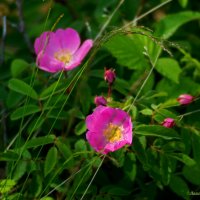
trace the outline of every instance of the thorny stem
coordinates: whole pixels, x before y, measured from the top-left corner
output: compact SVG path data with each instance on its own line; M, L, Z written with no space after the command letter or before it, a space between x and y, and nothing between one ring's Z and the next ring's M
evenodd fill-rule
M19 26L18 28L20 33L22 33L25 41L27 45L31 52L33 52L32 44L31 43L27 33L26 34L25 28L25 24L23 15L22 6L22 0L16 0L16 5L18 10L19 20Z

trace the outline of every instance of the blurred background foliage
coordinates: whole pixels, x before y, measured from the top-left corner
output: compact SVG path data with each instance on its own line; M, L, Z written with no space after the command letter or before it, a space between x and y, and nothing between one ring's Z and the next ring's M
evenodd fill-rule
M103 81L104 67L116 69L117 78L113 87L112 98L108 99L110 106L117 107L130 111L134 128L133 146L122 149L110 154L106 157L84 199L108 200L129 199L147 200L160 199L191 199L191 192L200 192L200 125L198 112L188 115L183 114L200 110L198 100L187 106L178 106L176 99L181 93L188 93L198 98L200 94L200 39L199 35L200 25L200 5L198 1L174 0L147 15L139 21L137 17L161 4L164 0L123 0L119 8L119 0L80 0L76 1L68 0L57 0L53 1L43 0L1 0L0 5L1 61L0 70L0 104L1 110L0 147L0 199L41 199L45 200L62 199L80 199L96 171L101 164L102 156L94 152L89 146L85 138L85 118L95 107L93 100L96 95L103 95L107 97L107 84ZM35 38L45 31L60 28L72 27L80 33L82 41L87 38L95 39L116 8L116 12L103 33L103 37L96 41L94 48L86 60L86 64L66 73L50 74L37 69L33 45ZM170 130L159 125L167 116L176 119L176 127ZM155 69L142 89L134 105L132 103L150 72L153 66Z

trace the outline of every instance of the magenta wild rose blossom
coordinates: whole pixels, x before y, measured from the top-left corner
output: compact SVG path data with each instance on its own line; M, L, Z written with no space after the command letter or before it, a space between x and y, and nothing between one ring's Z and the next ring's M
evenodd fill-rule
M177 99L177 101L182 105L186 105L192 103L194 99L194 97L188 94L184 94L180 95Z
M86 134L86 137L89 143L96 151L101 153L104 154L115 151L121 148L126 144L130 145L132 142L132 124L130 116L124 111L120 109L103 106L98 106L91 115L87 116L86 121L86 125L88 130Z
M162 121L162 126L163 126L167 128L172 128L175 124L175 122L173 118L165 118L163 122Z
M97 106L101 105L104 106L107 104L107 100L102 96L97 96L94 98L94 102L96 105Z
M82 61L89 51L93 45L93 41L91 39L85 40L81 46L80 45L81 43L79 35L77 31L71 28L66 28L68 29L59 29L55 32L48 31L41 34L35 41L34 46L35 52L37 56L37 64L40 69L53 73L58 72L64 70L71 70L80 65Z

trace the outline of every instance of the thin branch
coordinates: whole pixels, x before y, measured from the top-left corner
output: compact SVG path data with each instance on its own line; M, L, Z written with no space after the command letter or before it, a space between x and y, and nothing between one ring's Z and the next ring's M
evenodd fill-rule
M95 41L99 38L107 27L113 17L117 11L121 6L124 2L124 0L121 0L115 9L109 17L102 27L100 31L97 35L94 40Z
M80 200L83 200L84 197L92 183L98 172L103 163L104 160L106 156L105 154L104 156L96 171L93 176L87 187L82 196Z
M147 57L151 65L151 68L147 76L139 90L136 95L133 101L130 106L129 111L128 109L128 113L137 100L141 92L149 79L156 65L159 55L159 52L157 55L154 62L153 63L149 55L148 50L149 49L145 48L145 52L144 53Z
M7 30L7 20L6 16L3 16L2 19L2 39L0 49L1 53L0 51L0 65L3 64L4 60L4 56L5 46L5 41Z
M128 23L124 26L121 28L123 29L129 26L137 24L135 23L148 15L153 12L157 10L167 4L171 2L173 0L168 0L164 2L155 7L148 11L138 17L134 18L131 22Z
M19 20L19 24L18 29L21 34L22 32L22 34L24 38L25 42L32 53L33 51L32 45L27 33L26 34L25 25L23 13L22 4L22 0L16 0L16 5L18 10Z

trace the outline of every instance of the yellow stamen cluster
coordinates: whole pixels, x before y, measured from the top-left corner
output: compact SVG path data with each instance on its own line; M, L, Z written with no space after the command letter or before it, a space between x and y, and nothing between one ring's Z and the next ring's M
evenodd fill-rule
M64 50L60 50L62 51L59 51L54 54L54 58L55 58L60 61L66 64L70 62L72 56L71 55L68 51Z
M109 124L105 130L103 132L104 135L108 141L112 143L112 142L116 142L122 139L122 130L123 130L121 126L115 125L111 123L109 123Z

